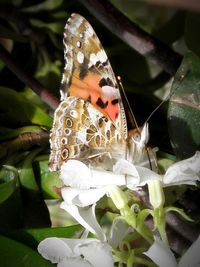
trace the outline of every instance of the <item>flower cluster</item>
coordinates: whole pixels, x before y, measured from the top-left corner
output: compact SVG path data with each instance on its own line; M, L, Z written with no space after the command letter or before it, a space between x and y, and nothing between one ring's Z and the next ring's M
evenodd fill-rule
M169 250L167 236L165 230L165 213L171 210L176 211L185 218L189 220L182 210L172 207L164 207L165 202L163 188L168 186L185 184L188 185L195 185L196 181L200 180L200 152L197 151L194 156L188 159L175 163L168 168L165 174L161 175L151 170L143 165L135 165L123 159L117 161L112 171L90 168L83 163L77 160L70 160L63 164L61 168L60 176L65 186L62 188L61 193L63 200L60 207L69 213L84 227L99 239L81 238L83 239L67 239L49 238L43 241L39 245L38 250L43 257L60 266L114 266L114 262L112 254L112 249L115 256L115 261L124 263L124 258L121 262L120 253L116 249L128 233L136 231L151 245L149 249L145 254L160 266L196 266L198 265L186 265L188 257L195 252L199 243L199 238L183 257L178 265L171 251ZM114 221L109 234L108 235L103 231L96 218L95 209L95 204L105 195L110 196L120 214ZM138 190L144 185L148 185L149 193L149 199L153 209L145 209L135 212L133 207L129 207L128 199L123 189ZM160 234L161 240L153 236L151 231L145 226L144 222L148 215L152 216L154 222L154 226ZM134 258L131 248L125 260L126 263ZM168 258L167 265L162 262L160 256L161 254ZM147 260L143 258L144 265ZM101 263L104 258L104 264ZM159 250L160 253L154 252ZM153 244L153 238L155 239Z

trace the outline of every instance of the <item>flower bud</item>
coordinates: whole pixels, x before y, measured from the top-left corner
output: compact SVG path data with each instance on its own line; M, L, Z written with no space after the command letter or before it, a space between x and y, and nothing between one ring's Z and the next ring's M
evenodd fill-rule
M164 205L165 199L164 194L162 186L161 181L157 180L150 180L149 182L148 180L149 197L150 202L154 209L156 209Z
M119 187L115 185L112 185L107 187L107 191L108 193L115 205L118 209L123 209L128 203L128 199L126 195L120 188L121 187Z

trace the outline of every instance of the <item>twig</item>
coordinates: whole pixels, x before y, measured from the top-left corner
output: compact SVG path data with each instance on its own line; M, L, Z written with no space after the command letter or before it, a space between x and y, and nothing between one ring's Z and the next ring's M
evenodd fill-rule
M30 75L17 64L12 58L9 52L1 45L0 46L0 57L1 59L12 72L22 81L26 84L37 94L41 97L41 99L51 107L55 110L59 103L59 100L45 88L44 88L42 84L38 82L35 78Z
M199 227L198 225L190 224L185 221L180 219L174 212L169 212L167 215L167 222L173 230L177 232L186 239L192 243L196 240L199 235L200 232Z
M144 31L131 21L110 3L106 0L102 1L98 0L79 0L97 19L105 25L108 29L141 54L149 58L159 65L160 67L168 73L173 76L176 72L180 64L182 57L177 53L172 50L149 34Z
M44 146L48 144L49 142L49 132L46 132L42 131L38 133L30 132L24 133L19 135L18 137L13 140L5 142L0 144L0 158L6 157L13 154L15 152L22 150L26 151L27 150L36 145L39 146Z

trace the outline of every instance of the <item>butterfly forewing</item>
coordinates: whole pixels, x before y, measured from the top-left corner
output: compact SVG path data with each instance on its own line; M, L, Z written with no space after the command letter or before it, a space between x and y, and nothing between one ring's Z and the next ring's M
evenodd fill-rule
M92 27L86 19L77 14L72 14L65 27L63 43L64 41L65 57L65 66L61 85L62 99L64 99L68 96L77 96L89 101L101 112L109 119L111 119L116 126L123 134L125 136L127 135L126 120L124 111L117 82L114 74L106 54L97 36Z

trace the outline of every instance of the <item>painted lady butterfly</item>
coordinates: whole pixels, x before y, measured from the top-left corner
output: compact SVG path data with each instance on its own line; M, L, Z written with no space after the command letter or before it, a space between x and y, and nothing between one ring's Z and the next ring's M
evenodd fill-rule
M106 54L98 38L90 24L81 16L77 14L72 14L65 27L64 36L64 51L65 65L61 85L61 102L55 112L52 131L50 137L51 153L49 163L49 168L53 171L60 170L62 163L73 158L80 159L90 159L99 158L108 153L114 158L118 155L118 157L127 157L127 151L129 151L127 143L127 127L126 118L120 93L118 84ZM143 143L146 143L148 136L148 130L146 125ZM134 139L134 143L141 143L141 136L137 139L135 134ZM129 137L128 140L133 140Z

